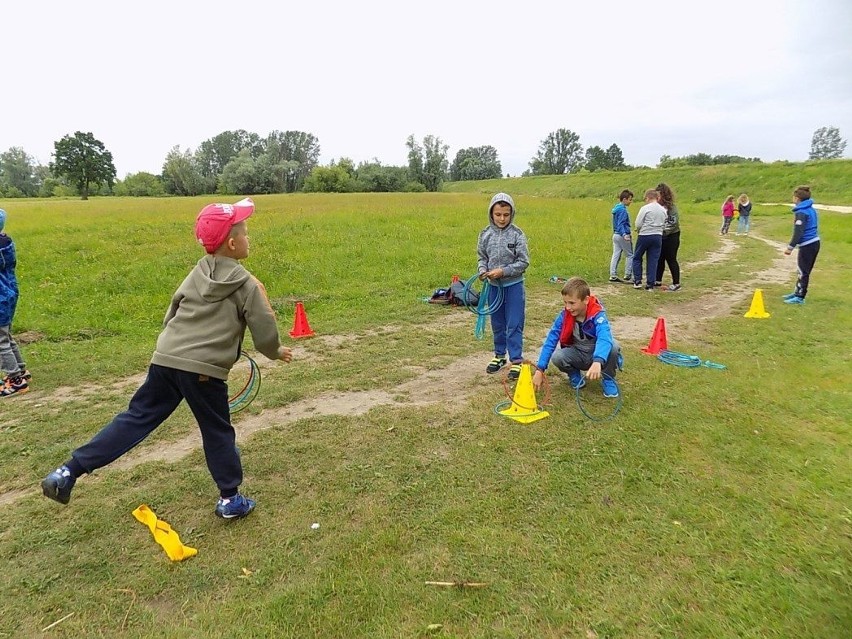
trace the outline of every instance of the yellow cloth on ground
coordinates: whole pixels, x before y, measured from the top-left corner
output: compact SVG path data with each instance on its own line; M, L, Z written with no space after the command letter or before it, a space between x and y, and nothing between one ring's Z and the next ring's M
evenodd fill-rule
M134 517L149 528L156 542L160 544L164 549L170 560L175 561L180 561L195 556L198 551L194 548L183 545L178 535L167 522L158 519L155 513L146 505L142 504L132 512Z

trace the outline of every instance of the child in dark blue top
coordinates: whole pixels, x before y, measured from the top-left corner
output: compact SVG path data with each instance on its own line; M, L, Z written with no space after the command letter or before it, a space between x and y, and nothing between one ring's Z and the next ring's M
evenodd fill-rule
M0 397L6 397L28 391L30 375L26 368L18 346L12 336L11 327L19 296L19 290L15 272L16 264L16 253L15 244L4 231L7 213L0 208L0 365L3 375L0 385Z
M798 247L798 277L796 287L794 292L784 297L785 304L804 304L808 289L809 279L817 258L820 248L820 239L818 231L818 216L811 197L811 191L809 186L798 186L793 193L795 203L792 210L794 215L794 227L792 237L784 253L789 256L794 248Z

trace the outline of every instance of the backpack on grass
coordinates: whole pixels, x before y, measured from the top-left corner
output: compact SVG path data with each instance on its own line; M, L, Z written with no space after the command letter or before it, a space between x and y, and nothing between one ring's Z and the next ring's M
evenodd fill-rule
M451 283L449 287L436 289L429 300L429 303L442 305L465 306L477 306L479 299L479 293L472 289L468 289L465 293L465 283L462 281L456 281Z

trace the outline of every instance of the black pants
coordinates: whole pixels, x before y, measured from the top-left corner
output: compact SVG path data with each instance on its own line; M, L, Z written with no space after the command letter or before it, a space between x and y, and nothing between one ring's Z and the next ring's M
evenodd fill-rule
M89 473L112 462L139 444L172 414L184 398L199 424L208 469L224 498L234 496L243 478L240 456L235 444L235 432L230 420L227 385L225 381L197 374L151 364L145 381L132 397L127 410L119 414L86 444L72 452L72 460Z
M666 263L668 264L672 279L673 284L680 284L680 269L677 257L680 241L680 231L667 236L665 234L662 239L661 252L657 265L656 276L656 282L661 282L664 272Z
M798 266L798 277L795 292L798 297L805 298L808 290L809 279L817 258L820 248L820 242L819 241L799 247L797 264Z

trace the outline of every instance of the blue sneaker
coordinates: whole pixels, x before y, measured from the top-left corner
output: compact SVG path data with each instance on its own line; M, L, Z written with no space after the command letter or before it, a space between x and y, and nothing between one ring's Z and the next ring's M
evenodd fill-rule
M220 517L226 519L232 519L245 517L255 508L256 502L238 493L238 494L228 499L220 498L215 509L215 514Z
M784 303L789 304L799 304L797 305L805 304L805 299L801 297L797 296L792 296L792 297L785 299L784 298Z
M782 299L785 301L798 296L797 293L793 292L786 295L784 295Z
M44 496L63 504L69 504L71 493L76 481L67 466L63 465L52 472L43 480L41 484Z
M586 385L586 381L584 376L578 371L572 371L568 376L569 383L572 388L576 390L582 388Z
M609 398L614 398L619 396L619 389L614 379L604 377L601 381L603 392L604 397Z

